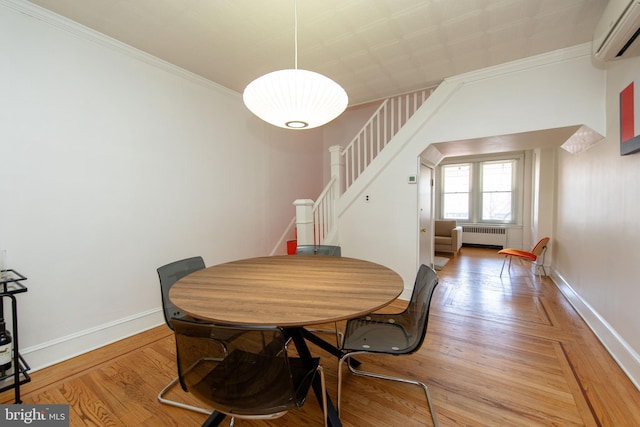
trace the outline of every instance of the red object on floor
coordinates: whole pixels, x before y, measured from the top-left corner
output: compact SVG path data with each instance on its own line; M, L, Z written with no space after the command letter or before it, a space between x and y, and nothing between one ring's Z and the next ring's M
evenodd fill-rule
M297 244L297 240L291 240L287 241L287 254L290 255L294 255L296 254Z

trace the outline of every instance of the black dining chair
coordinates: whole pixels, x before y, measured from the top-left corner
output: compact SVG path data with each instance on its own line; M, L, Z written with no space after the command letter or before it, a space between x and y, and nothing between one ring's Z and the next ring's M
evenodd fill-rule
M313 255L336 256L341 256L341 246L325 245L299 245L296 249L296 255Z
M322 407L325 426L327 425L327 406L325 380L319 358L302 359L288 356L286 336L280 327L238 326L223 326L186 319L173 318L171 322L175 334L180 382L184 390L190 392L215 410L202 426L219 423L227 416L241 419L271 419L281 417L290 410L302 408L316 375L320 375L322 394Z
M296 255L308 255L331 256L341 256L341 247L332 245L299 245L296 249ZM309 331L323 333L335 334L338 348L341 344L343 334L339 329L336 322L334 325L335 330L312 328L307 328Z
M342 364L353 356L359 354L404 355L416 352L422 345L426 334L428 319L429 309L433 294L438 282L436 271L422 264L418 271L411 298L405 310L397 314L370 314L363 317L347 320L342 347L343 355L339 358L338 369L338 383L337 406L340 412L342 388ZM413 384L421 386L425 393L434 426L438 426L437 420L428 387L422 382L411 379L407 379L360 370L355 368L352 363L347 363L348 368L353 374Z
M205 268L205 264L202 257L198 256L173 262L158 268L157 271L159 278L160 284L164 318L167 325L172 329L171 318L184 318L188 317L178 309L169 299L169 292L172 286L180 279L191 273ZM167 399L163 396L179 382L179 377L176 377L158 393L158 399L161 403L186 409L205 414L211 414L210 410Z

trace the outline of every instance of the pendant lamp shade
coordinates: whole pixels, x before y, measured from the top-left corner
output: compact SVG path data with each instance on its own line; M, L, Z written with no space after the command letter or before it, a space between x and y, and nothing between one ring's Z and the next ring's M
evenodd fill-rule
M244 103L251 112L263 120L275 126L288 129L310 129L326 124L337 117L346 109L348 102L348 96L342 87L332 80L318 73L297 68L275 71L264 75L251 82L245 89L243 95Z

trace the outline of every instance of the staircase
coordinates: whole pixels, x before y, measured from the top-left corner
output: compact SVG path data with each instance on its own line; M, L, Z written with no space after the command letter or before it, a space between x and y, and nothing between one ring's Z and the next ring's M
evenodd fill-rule
M355 137L340 154L345 168L344 181L345 186L343 191L347 190L373 160L392 140L397 133L422 105L435 89L434 87L386 99L380 106Z
M331 146L331 179L315 202L309 199L295 200L296 214L285 233L272 252L273 255L282 246L287 235L291 235L293 226L297 225L297 234L298 244L339 244L336 211L336 201L358 178L380 153L387 146L393 142L393 138L430 96L436 87L432 87L386 99L382 103L349 144L344 149L340 146Z

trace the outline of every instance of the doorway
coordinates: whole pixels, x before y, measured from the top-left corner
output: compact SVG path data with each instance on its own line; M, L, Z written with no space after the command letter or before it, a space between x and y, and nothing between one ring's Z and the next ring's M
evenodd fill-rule
M433 239L433 221L434 185L434 169L420 162L420 170L418 184L419 232L418 230L419 238L418 240L419 248L418 252L419 256L419 264L423 264L428 266L433 267L434 246Z

